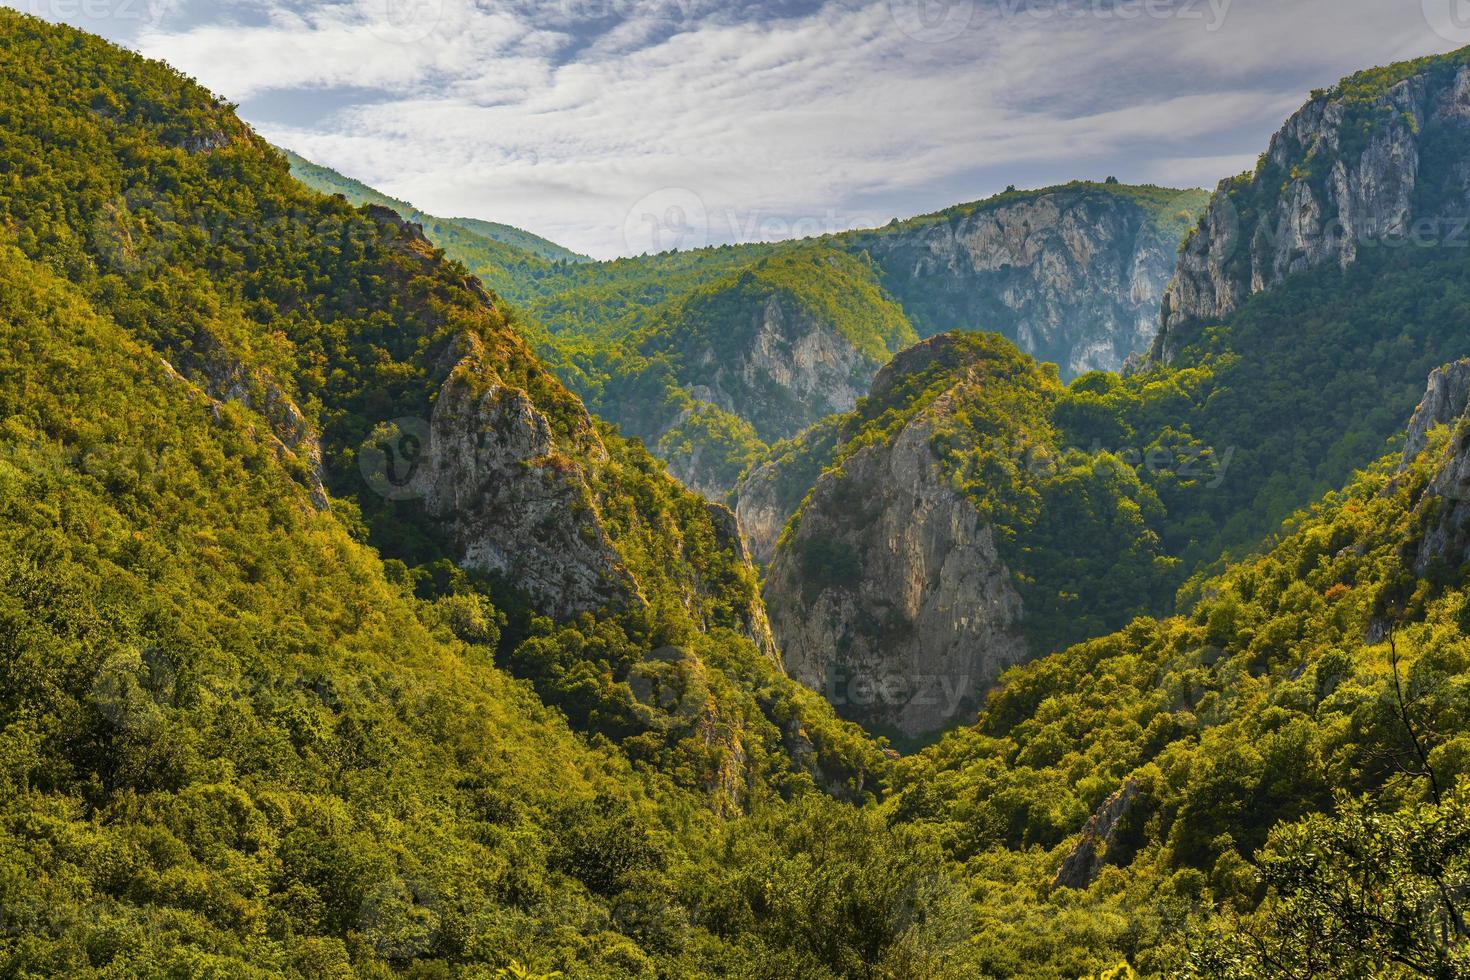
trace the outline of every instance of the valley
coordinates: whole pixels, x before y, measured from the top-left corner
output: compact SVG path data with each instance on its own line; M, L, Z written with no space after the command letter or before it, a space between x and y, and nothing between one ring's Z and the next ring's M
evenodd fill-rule
M1470 504L1470 263L1455 228L1470 207L1470 49L1367 70L1304 97L1250 170L1207 192L1085 181L1003 194L866 231L597 261L509 223L435 216L271 144L225 100L159 60L7 8L0 12L0 975L23 977L455 977L515 980L1403 977L1470 976Z

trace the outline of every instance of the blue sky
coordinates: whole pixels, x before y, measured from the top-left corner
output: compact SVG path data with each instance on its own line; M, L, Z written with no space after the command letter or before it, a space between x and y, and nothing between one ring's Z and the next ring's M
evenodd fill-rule
M16 8L81 26L171 63L225 97L266 137L433 212L513 223L598 257L730 241L781 238L876 224L987 196L1011 184L1028 188L1082 177L1204 187L1250 166L1270 135L1309 92L1357 69L1470 44L1470 0L836 0L826 3L768 0L346 0L312 3L266 0L17 0Z

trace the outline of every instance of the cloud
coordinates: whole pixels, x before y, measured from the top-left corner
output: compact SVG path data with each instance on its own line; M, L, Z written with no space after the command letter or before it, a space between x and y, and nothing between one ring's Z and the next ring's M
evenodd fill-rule
M714 242L876 222L991 193L1007 184L1114 174L1123 179L1201 185L1245 168L1306 91L1359 67L1450 47L1419 20L1380 0L904 0L738 4L722 0L529 0L477 5L464 0L354 0L307 4L275 0L237 0L162 19L132 41L146 53L164 58L234 100L267 137L437 213L466 214L517 224L598 256L621 254L649 243L627 231L649 199L696 200ZM364 94L344 106L342 92Z

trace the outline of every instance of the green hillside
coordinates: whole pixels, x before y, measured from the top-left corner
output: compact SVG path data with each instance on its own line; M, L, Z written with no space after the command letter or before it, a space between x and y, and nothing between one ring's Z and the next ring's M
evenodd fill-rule
M1 103L0 183L0 350L0 524L6 669L1 673L0 970L8 975L382 975L408 970L483 976L520 968L572 977L719 976L746 965L844 977L863 964L941 957L953 940L900 922L876 946L864 924L890 895L946 896L934 846L840 803L880 793L891 760L814 696L789 683L750 637L754 576L721 536L719 512L670 482L651 459L593 423L525 348L475 282L387 214L319 196L291 180L286 163L215 99L172 71L74 31L0 12ZM416 500L379 495L366 451L386 420L427 414L429 399L465 382L516 392L547 425L557 448L527 469L588 485L584 528L605 532L644 601L558 623L512 578L456 569L447 525ZM818 879L782 844L805 836L852 842ZM478 351L446 377L446 352ZM764 902L789 895L789 912L772 914Z
M498 256L514 254L496 251L489 243L475 242L476 238L487 239L551 262L591 262L589 258L532 233L504 224L472 218L442 218L421 212L409 204L381 193L361 182L309 161L288 149L280 149L290 165L292 175L312 188L327 194L341 194L353 205L375 204L390 208L407 220L424 225L427 233L454 258L473 270L479 264L495 265Z
M1138 235L1170 255L1204 204L1206 192L1089 182L1005 193L869 231L857 231L803 241L738 245L589 262L516 230L463 219L435 219L339 174L288 154L294 175L321 191L344 194L352 203L378 203L424 225L427 236L515 307L517 328L595 413L643 440L687 483L720 498L769 445L844 407L776 383L746 386L713 401L699 393L708 387L710 368L744 356L753 312L775 296L828 325L860 354L863 368L851 381L859 394L891 353L914 340L956 328L1009 329L1016 315L985 296L985 288L950 284L937 292L931 280L914 276L910 240L1009 208L1060 200L1068 207L1135 208L1140 216Z
M1126 958L1143 974L1229 977L1463 975L1469 963L1464 939L1438 930L1465 912L1460 889L1470 873L1470 814L1466 810L1466 600L1462 567L1446 577L1419 578L1408 563L1438 505L1425 488L1452 444L1445 431L1407 475L1396 475L1389 456L1297 520L1277 547L1210 582L1205 599L1185 618L1146 620L1011 673L973 727L956 733L903 767L889 819L937 830L978 898L981 975L1076 976ZM1128 798L1106 840L1080 842L1078 829L1122 789ZM1080 843L1097 851L1084 881L1057 880Z
M1146 618L1007 673L975 721L905 759L786 676L731 514L668 478L659 459L588 412L520 334L551 344L542 311L522 313L388 206L318 194L223 102L172 69L72 29L0 9L0 975L22 977L385 977L551 980L965 980L976 977L1461 977L1470 975L1470 688L1470 531L1464 499L1470 428L1460 405L1443 407L1417 455L1377 458L1406 421L1426 369L1464 353L1463 271L1454 254L1410 248L1295 277L1199 330L1174 361L1130 378L1089 374L1070 384L999 336L960 331L898 353L865 402L776 450L802 472L853 457L952 398L934 433L948 487L981 507L1063 607L1052 627L1100 629L1076 610L1178 581L1175 567L1154 579L1126 546L1159 541L1199 569L1340 477L1255 555L1200 581L1182 615ZM659 286L629 269L597 303L624 304L622 327L567 330L589 388L638 377L663 394L713 388L683 337L720 338L726 303L827 323L846 349L877 361L909 342L912 320L868 260L827 243L724 252L718 276L687 255L649 260L674 272ZM1219 448L1238 438L1240 480L1207 497L1155 467L1063 468L1038 500L1014 442L1127 462L1118 445ZM588 267L480 236L485 252L566 277ZM1087 596L1064 575L1099 574L1092 546L1126 558ZM1051 514L1118 517L1126 547ZM710 432L737 430L735 415L694 412Z

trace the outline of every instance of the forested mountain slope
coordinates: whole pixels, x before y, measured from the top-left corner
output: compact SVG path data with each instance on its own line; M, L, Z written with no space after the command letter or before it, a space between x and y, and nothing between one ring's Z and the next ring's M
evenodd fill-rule
M0 11L0 350L0 563L1 676L0 973L381 975L395 968L467 973L514 966L587 978L724 975L739 965L843 977L886 960L894 970L937 968L953 941L921 922L897 923L875 946L863 907L901 893L947 902L934 847L834 801L871 799L892 764L879 747L781 674L732 516L668 480L657 462L594 421L510 330L493 297L391 212L323 198L291 180L286 162L216 99L173 71L77 32ZM848 842L824 886L777 842L807 834ZM773 897L802 913L767 914ZM818 927L807 896L830 911Z
M800 469L817 456L817 445L830 446L812 486L774 547L764 591L775 634L792 675L833 698L842 714L912 737L942 729L968 716L1004 667L1111 629L1166 602L1174 562L1163 552L1154 527L1165 517L1158 496L1125 459L1102 451L1068 451L1052 418L1065 392L1052 365L1039 365L997 334L954 333L932 338L894 357L856 410L797 444L785 467ZM756 474L773 482L741 494L741 514L758 523L757 507L781 493L779 474Z
M517 325L595 413L645 441L684 483L719 499L773 441L793 435L826 415L849 410L893 352L921 337L960 328L1001 331L1039 359L1058 361L1066 378L1095 368L1114 368L1148 344L1179 241L1207 199L1205 192L1082 182L1036 191L1016 191L872 230L831 235L813 240L720 247L590 263L513 228L486 242L470 221L431 217L334 172L293 157L293 174L315 188L393 208L517 307Z
M343 195L351 205L377 204L395 211L405 220L423 225L426 234L453 259L460 262L494 287L501 282L511 285L528 280L534 284L535 275L545 267L533 263L515 264L519 253L527 253L548 263L565 262L591 262L589 258L525 230L500 223L470 218L443 218L420 211L411 204L388 196L361 182L314 163L287 149L281 148L295 178L322 193Z
M1166 620L1139 619L1115 635L1091 641L1007 674L973 727L955 733L902 768L889 819L936 828L979 899L983 975L1075 976L1125 957L1142 972L1235 977L1464 976L1470 962L1464 931L1464 887L1470 880L1470 809L1463 791L1470 764L1466 677L1470 675L1470 598L1465 579L1466 367L1461 361L1449 383L1433 378L1407 454L1388 455L1297 519L1274 548L1212 580L1190 615Z
M776 559L811 573L813 605L850 566L842 536L864 531L850 516L899 498L842 490L846 479L902 464L915 527L970 533L958 557L1005 555L1016 595L1066 610L1021 629L1107 629L1087 603L1132 600L1192 569L1193 524L1268 484L1284 503L1311 491L1295 464L1208 507L1179 503L1213 487L1084 435L1176 418L1160 448L1199 445L1191 426L1263 430L1286 401L1313 480L1365 462L1258 554L1198 583L1184 615L1130 624L1004 674L973 724L902 760L785 676L732 514L669 480L659 461L591 415L524 343L498 298L390 209L316 195L221 102L178 73L73 30L0 10L0 913L0 974L14 975L858 979L1166 975L1245 977L1466 976L1470 834L1467 603L1470 363L1444 356L1400 447L1384 456L1386 418L1417 363L1460 345L1461 270L1441 252L1405 250L1289 275L1142 375L1087 375L1070 385L997 334L942 334L897 354L854 408L780 450L817 485ZM928 531L908 540L919 560L946 549ZM1337 372L1306 388L1286 381L1318 363ZM846 338L888 344L893 319ZM1105 580L1091 541L1125 564ZM1382 405L1353 388L1383 380ZM1307 354L1279 340L1296 323Z
M1348 188L1404 188L1392 217L1364 217L1343 203L1343 226L1361 236L1349 259L1301 263L1240 293L1218 321L1180 318L1180 300L1170 304L1155 355L1126 376L1093 372L1050 394L1040 415L1006 419L1000 431L970 418L964 401L935 397L924 405L934 471L917 490L926 499L959 491L997 540L999 560L965 565L995 567L1000 587L959 586L962 571L927 559L892 536L861 544L869 530L849 502L905 499L913 466L896 465L901 438L918 434L891 424L878 435L861 434L861 420L886 410L882 401L776 448L736 488L736 506L759 561L773 563L765 594L780 643L805 651L791 659L874 679L897 677L912 691L917 675L933 676L941 637L955 631L993 635L985 646L1002 660L1036 656L1120 626L1138 612L1166 613L1192 605L1204 576L1264 546L1280 522L1383 453L1400 431L1430 369L1470 351L1470 238L1451 237L1454 214L1470 214L1470 187L1458 162L1470 149L1470 74L1460 53L1356 75L1316 98L1287 124L1254 174L1224 183L1181 256L1172 296L1200 294L1199 257L1239 243L1243 251L1218 267L1236 272L1250 265L1244 242L1263 248L1277 238L1245 218L1278 214L1266 201L1284 174L1298 174L1282 201L1310 194L1314 172L1339 174L1326 200L1350 199ZM927 594L956 588L971 599L930 611L930 628L915 630L916 615L808 615L826 607L882 608L900 594L893 577L927 582ZM839 495L856 448L890 458ZM846 551L840 577L806 551L809 538ZM915 377L917 387L943 391L963 381L962 369L942 379ZM938 555L970 534L947 525L930 548ZM992 673L969 665L967 692L985 687ZM1306 119L1321 127L1311 139L1299 136ZM1445 238L1412 230L1444 228ZM1090 472L1091 490L1074 482Z

